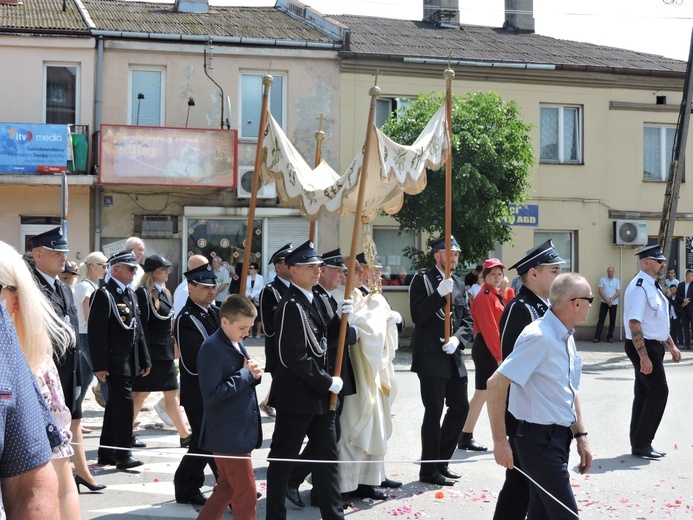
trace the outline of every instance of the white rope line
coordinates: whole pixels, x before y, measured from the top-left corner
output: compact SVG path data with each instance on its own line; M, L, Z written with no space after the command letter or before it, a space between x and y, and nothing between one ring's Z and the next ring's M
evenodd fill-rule
M516 466L513 468L523 475L530 481L535 485L548 496L577 518L580 516L545 489L538 483L522 470Z
M166 446L146 448L131 448L116 446L103 445L83 442L83 443L70 442L71 445L80 445L84 447L129 451L148 456L166 458L176 457L181 458L184 456L208 458L239 459L245 460L249 458L256 461L281 462L320 464L382 464L384 460L372 460L356 461L304 459L294 458L275 458L255 456L248 457L241 455L219 455L199 453L180 453L181 448L170 446ZM390 464L417 464L462 463L467 461L460 459L418 460L388 460L384 461ZM171 452L165 451L169 449L176 450Z

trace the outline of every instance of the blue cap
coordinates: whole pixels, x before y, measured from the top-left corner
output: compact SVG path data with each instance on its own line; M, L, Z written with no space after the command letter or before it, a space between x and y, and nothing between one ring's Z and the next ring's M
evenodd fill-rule
M284 258L285 265L289 267L293 265L310 265L323 264L323 260L315 248L313 243L310 241L306 241L291 252Z
M109 267L120 263L132 266L138 266L138 264L132 250L127 250L114 254L108 259Z
M445 250L445 237L443 236L431 243L432 252L435 253L442 250ZM456 251L460 253L461 249L454 236L451 236L450 239L451 247L451 251Z
M43 247L50 250L68 253L69 251L67 241L63 234L62 227L57 227L55 228L35 236L28 241L33 250L33 248Z
M343 269L347 269L347 267L344 263L340 248L336 249L328 252L321 255L324 262L325 266L339 268Z
M530 269L540 265L548 265L561 264L566 262L557 253L550 239L542 244L530 250L519 260L508 269L516 269L519 275L526 273Z
M292 243L288 243L283 246L272 255L269 261L268 265L272 265L277 263L284 259L293 250Z
M212 265L208 263L191 270L184 273L184 275L188 282L206 286L216 286L217 277Z
M641 260L644 259L649 258L657 260L665 260L666 262L666 257L661 250L661 247L658 243L654 245L646 246L635 253Z

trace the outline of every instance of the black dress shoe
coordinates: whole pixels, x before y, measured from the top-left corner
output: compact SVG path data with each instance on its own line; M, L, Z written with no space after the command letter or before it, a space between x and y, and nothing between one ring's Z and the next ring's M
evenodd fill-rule
M427 476L419 476L419 481L422 482L436 485L447 486L453 486L455 483L455 481L446 477L439 473L438 474Z
M461 474L455 472L451 470L447 467L443 468L439 469L441 475L444 477L451 479L457 479L461 478Z
M285 495L288 500L295 505L300 508L304 508L305 504L302 500L300 496L299 492L297 488L288 487Z
M190 445L192 437L192 434L191 434L185 438L180 438L180 447L183 448L188 448Z
M463 432L460 440L458 444L458 449L462 449L474 451L487 451L487 447L480 444L473 438L472 434L468 434Z
M116 468L120 470L125 470L134 468L140 466L144 464L144 462L131 456L126 459L120 460L116 462Z
M652 448L652 445L644 448L632 448L632 453L633 455L645 458L651 458L655 459L664 457L667 453L658 451Z
M359 484L356 490L352 491L350 496L361 498L369 498L375 500L387 500L388 496L371 485L365 485Z
M176 497L176 502L182 504L187 504L203 506L206 503L207 499L202 493L198 491L198 493L189 497L185 498L180 498Z
M137 448L144 448L147 446L144 442L140 441L138 437L134 434L132 437L132 447Z
M381 482L380 487L385 488L398 488L402 486L402 482L396 481L388 478L384 478L386 479Z

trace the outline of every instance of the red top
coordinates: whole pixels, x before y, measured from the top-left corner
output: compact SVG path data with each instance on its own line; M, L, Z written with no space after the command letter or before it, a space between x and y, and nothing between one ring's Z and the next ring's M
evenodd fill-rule
M504 306L500 298L499 290L485 283L473 301L471 307L471 313L474 321L473 328L473 333L481 333L488 349L497 361L502 361L502 356L500 338L499 325Z
M513 288L512 287L508 287L503 295L504 302L507 304L509 302L514 298L515 298L516 294Z

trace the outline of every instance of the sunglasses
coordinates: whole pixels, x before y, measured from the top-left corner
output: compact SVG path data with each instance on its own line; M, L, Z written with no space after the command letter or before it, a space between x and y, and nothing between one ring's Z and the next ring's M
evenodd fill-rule
M652 260L656 262L661 265L662 264L663 264L667 261L665 260L656 259L652 258L649 258L649 260Z
M126 265L124 264L121 266L131 271L132 272L136 272L137 270L137 266Z
M18 291L16 287L2 284L0 284L0 290L2 290L4 288L8 290L9 291L14 292Z
M571 298L570 302L571 301L580 300L584 300L589 302L591 305L596 297L593 295L591 295L587 297L579 297Z

